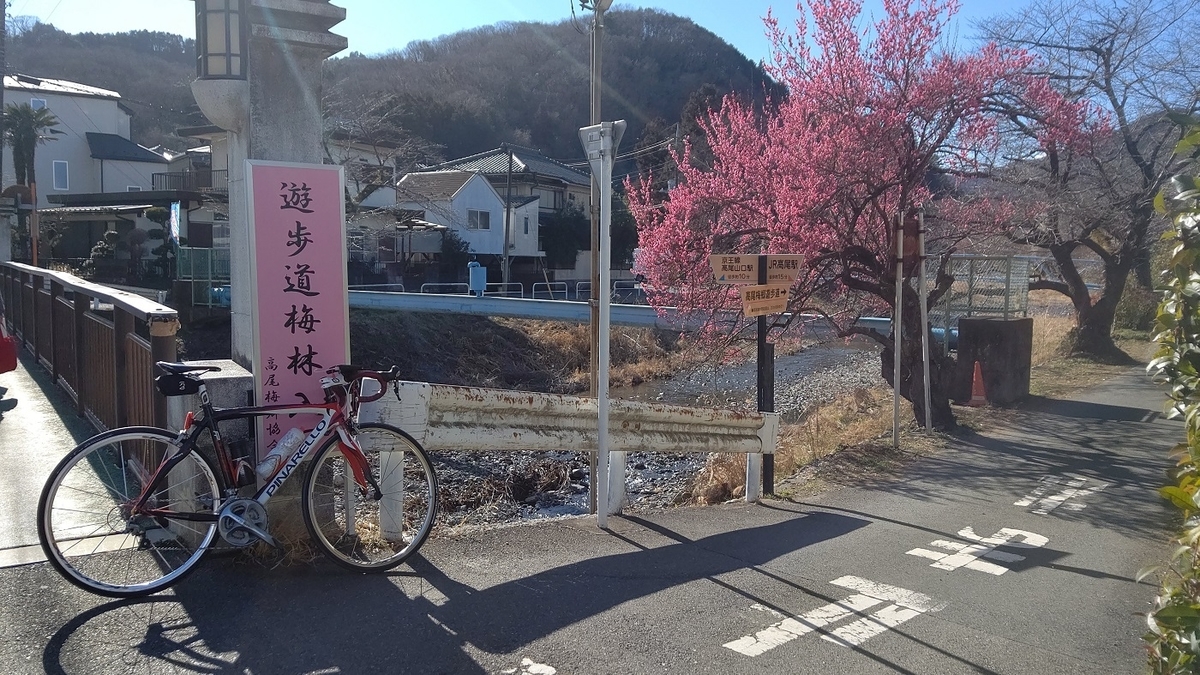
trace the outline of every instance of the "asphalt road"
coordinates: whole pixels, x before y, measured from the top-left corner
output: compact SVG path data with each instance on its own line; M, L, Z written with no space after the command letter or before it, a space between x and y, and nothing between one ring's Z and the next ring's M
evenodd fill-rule
M1165 560L1169 512L1155 494L1168 466L1167 449L1182 437L1182 425L1158 417L1162 394L1134 370L1072 401L1032 401L1006 427L962 439L951 449L916 463L901 481L827 492L810 500L675 510L610 519L611 531L599 531L588 517L443 536L425 545L424 558L387 576L352 576L321 563L273 569L227 556L210 558L177 589L140 602L108 602L73 589L42 562L0 569L0 673L196 673L775 673L1141 673L1143 618L1156 585L1133 581L1138 568Z

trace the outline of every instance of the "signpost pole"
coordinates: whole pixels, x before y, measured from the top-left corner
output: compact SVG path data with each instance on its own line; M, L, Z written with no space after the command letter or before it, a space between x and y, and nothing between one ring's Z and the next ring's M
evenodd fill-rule
M758 411L763 412L774 412L774 354L773 345L767 342L768 327L766 314L757 317L757 385ZM763 459L762 475L764 494L774 494L774 455L766 454ZM768 282L768 264L766 255L758 255L758 283L765 286Z
M892 323L893 335L893 357L893 444L894 448L899 448L900 420L901 355L902 341L902 311L904 279L904 242L903 215L897 215L894 234L896 245L895 283L896 292Z

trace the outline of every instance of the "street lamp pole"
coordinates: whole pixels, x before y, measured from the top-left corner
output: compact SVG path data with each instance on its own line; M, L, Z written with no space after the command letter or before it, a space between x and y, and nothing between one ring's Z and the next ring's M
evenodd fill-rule
M590 194L591 257L590 308L590 393L593 398L599 396L600 316L599 293L607 291L600 288L601 241L600 230L600 193L599 176L593 171ZM590 0L594 12L591 46L590 126L601 124L603 14L612 5L612 0ZM590 458L590 479L593 489L589 490L589 513L597 513L596 485L598 477L598 456L594 452Z

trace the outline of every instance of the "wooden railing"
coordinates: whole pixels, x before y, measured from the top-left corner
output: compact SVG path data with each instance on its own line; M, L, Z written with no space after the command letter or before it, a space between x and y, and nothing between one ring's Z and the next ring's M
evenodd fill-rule
M155 361L176 359L176 338L179 322L175 310L137 295L91 283L69 274L13 263L0 263L0 291L11 331L75 402L79 412L102 430L131 425L167 426L166 401L153 387Z

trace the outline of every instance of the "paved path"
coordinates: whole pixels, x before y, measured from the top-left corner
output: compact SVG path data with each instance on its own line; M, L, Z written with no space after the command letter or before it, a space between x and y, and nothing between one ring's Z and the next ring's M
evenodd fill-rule
M81 440L95 433L95 429L77 415L72 401L59 389L53 386L51 377L41 366L35 366L33 356L23 351L16 371L0 374L0 567L43 559L37 539L35 514L38 498L48 475L61 458Z
M1034 401L1011 425L968 438L912 467L905 479L861 488L835 490L805 501L683 509L611 519L612 530L600 531L586 518L444 536L427 543L422 559L387 576L355 576L321 563L276 569L226 556L210 558L178 588L142 602L108 602L73 589L42 563L0 569L0 671L20 674L49 672L424 673L966 673L1141 672L1142 617L1156 586L1132 581L1139 567L1165 559L1168 513L1153 491L1163 480L1167 450L1182 435L1182 425L1157 418L1162 393L1133 372L1068 402Z

